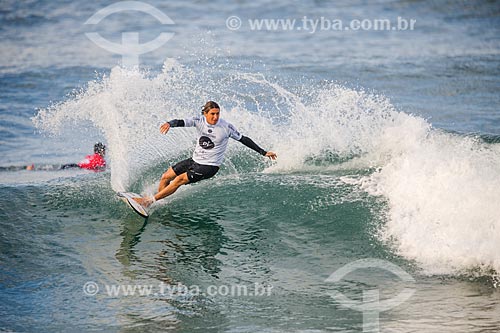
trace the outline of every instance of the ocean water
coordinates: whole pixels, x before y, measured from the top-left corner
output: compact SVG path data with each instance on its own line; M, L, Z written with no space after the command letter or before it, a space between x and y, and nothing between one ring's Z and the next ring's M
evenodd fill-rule
M10 332L369 332L496 332L500 330L500 32L500 1L264 1L228 3L221 1L152 1L134 3L151 5L174 21L165 26L147 13L128 10L109 15L96 25L84 24L93 14L115 2L39 1L7 1L0 2L0 168L0 331ZM196 140L194 129L177 128L162 136L158 127L168 119L195 116L208 99L220 102L222 116L264 148L275 151L279 157L272 163L235 141L230 142L225 161L216 178L180 188L176 194L154 205L147 221L137 216L114 195L123 190L152 194L164 169L191 154ZM84 35L93 31L118 44L124 32L138 31L140 43L146 43L164 32L175 33L162 47L140 56L140 67L122 67L121 56L102 49ZM346 25L352 20L388 19L397 23L398 17L416 22L413 30L321 30L321 19L340 20ZM75 162L90 153L96 141L107 143L108 170L98 173L79 170L53 170L49 166ZM317 30L283 28L252 30L250 19L318 20ZM237 30L227 22L232 15L242 20ZM411 290L411 298L397 302L397 296ZM36 171L21 170L21 166L35 164ZM351 299L350 303L335 296L337 291Z

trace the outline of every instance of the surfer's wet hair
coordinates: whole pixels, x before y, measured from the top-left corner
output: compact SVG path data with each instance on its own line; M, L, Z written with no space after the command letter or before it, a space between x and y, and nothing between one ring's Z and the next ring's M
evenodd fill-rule
M210 110L214 108L220 110L220 108L218 104L216 102L212 101L208 101L202 108L202 113L206 113Z
M99 142L97 142L94 146L94 153L103 154L105 153L106 147L103 143Z

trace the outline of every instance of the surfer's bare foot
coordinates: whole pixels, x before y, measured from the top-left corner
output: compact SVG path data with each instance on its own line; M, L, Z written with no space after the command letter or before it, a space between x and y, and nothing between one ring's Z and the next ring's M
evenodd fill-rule
M133 198L133 200L134 200L141 205L146 208L150 206L154 201L155 200L151 197L145 197L141 198Z

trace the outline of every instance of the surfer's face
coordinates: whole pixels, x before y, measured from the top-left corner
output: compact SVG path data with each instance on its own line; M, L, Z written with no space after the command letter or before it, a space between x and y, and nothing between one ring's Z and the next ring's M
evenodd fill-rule
M214 125L218 122L220 113L220 110L216 108L213 108L208 111L204 113L204 115L208 124L213 125Z

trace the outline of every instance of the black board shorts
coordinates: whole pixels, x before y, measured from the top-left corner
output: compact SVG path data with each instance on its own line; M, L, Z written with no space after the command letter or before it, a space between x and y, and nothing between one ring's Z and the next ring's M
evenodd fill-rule
M219 168L218 166L206 165L199 164L195 162L191 157L187 159L179 162L171 167L177 176L182 174L186 172L190 183L194 183L204 179L207 179L212 177L218 172Z

